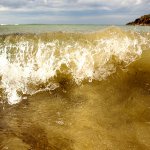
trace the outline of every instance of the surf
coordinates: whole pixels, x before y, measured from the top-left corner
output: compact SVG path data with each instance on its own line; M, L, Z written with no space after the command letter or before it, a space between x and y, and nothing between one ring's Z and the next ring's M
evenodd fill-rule
M110 27L100 31L87 33L79 33L71 32L73 33L63 32L52 32L36 34L28 33L0 35L0 81L1 95L2 99L10 104L14 104L19 103L23 98L24 100L24 95L33 95L41 91L52 91L60 87L60 81L65 79L70 81L79 86L86 82L100 81L105 80L119 69L126 70L128 66L140 58L143 52L149 49L149 33L142 33L131 31L126 31L117 27Z

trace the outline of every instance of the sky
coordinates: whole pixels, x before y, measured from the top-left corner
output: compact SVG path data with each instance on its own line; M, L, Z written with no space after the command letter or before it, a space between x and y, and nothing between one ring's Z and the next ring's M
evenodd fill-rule
M141 16L145 14L149 14L150 12L150 0L0 0L0 24L126 24L127 22L135 20L136 18Z

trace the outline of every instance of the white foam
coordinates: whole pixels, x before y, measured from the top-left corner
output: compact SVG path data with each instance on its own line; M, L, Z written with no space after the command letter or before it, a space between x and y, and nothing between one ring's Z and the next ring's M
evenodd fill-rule
M140 44L138 40L130 38L126 36L121 37L115 36L108 38L101 38L92 42L95 44L88 44L84 45L79 42L74 40L65 42L65 41L54 40L52 41L46 42L39 40L37 46L33 46L37 43L32 41L18 40L14 45L8 41L3 45L2 43L0 46L0 75L2 76L1 85L5 90L9 104L14 104L18 103L22 99L20 94L33 94L40 91L45 90L53 90L60 85L52 80L50 81L47 80L54 78L53 77L57 76L57 71L64 72L61 68L62 65L66 65L68 69L64 71L67 74L71 74L74 81L79 85L84 79L88 79L91 82L93 79L100 80L104 79L116 71L116 66L122 62L126 65L132 62L138 57L140 56L142 52ZM40 84L44 84L44 88L39 87ZM111 61L113 56L115 58L115 62ZM10 51L14 50L14 52Z
M1 26L8 25L6 24L0 24Z

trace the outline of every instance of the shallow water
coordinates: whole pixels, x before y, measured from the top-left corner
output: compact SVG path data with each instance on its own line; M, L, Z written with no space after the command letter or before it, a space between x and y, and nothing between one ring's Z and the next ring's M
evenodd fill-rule
M31 55L27 55L23 58L22 55L16 55L19 50L9 48L6 53L9 54L8 52L15 53L14 57L7 55L9 62L5 64L5 67L0 69L1 77L1 88L0 119L0 149L21 150L150 150L150 60L149 33L129 33L117 28L112 28L100 33L90 33L78 36L73 34L69 35L59 33L53 38L55 39L66 41L66 43L70 42L70 38L79 43L78 48L80 47L81 49L69 49L69 57L65 52L60 55L57 51L56 57L59 58L53 65L57 66L59 62L65 62L68 66L63 63L58 67L55 76L50 75L43 67L47 68L47 57L49 53L47 53L48 47L42 49L42 54L38 56L38 60L44 63L37 62L35 71L34 67L24 76L22 70L26 68L28 61L35 63L36 58ZM9 45L17 41L21 41L32 38L24 35L9 35L1 38L4 42L0 49L4 50L5 44ZM9 105L16 102L14 98L10 100L10 92L14 93L14 86L17 92L17 96L21 97L17 104ZM94 43L95 40L101 40L107 39L104 45ZM39 74L38 69L44 69L39 71L45 72L47 79L43 78ZM40 38L45 42L48 38L50 39L54 36L48 35L42 37L42 39L40 34ZM80 55L76 55L83 47L85 48ZM86 38L88 42L85 44L82 40ZM29 53L31 48L25 50ZM68 56L67 60L63 61L66 56ZM94 59L94 66L91 64ZM101 46L99 51L97 46ZM89 75L89 70L93 71ZM72 59L77 61L68 61ZM32 81L36 79L37 83ZM34 39L38 39L37 35ZM131 44L135 41L135 45ZM61 44L64 48L65 44ZM37 51L34 47L33 51ZM67 39L64 40L64 35ZM82 62L83 58L86 61ZM49 88L49 83L52 83ZM17 75L16 69L19 73ZM73 42L71 43L75 46ZM59 46L60 53L60 45Z

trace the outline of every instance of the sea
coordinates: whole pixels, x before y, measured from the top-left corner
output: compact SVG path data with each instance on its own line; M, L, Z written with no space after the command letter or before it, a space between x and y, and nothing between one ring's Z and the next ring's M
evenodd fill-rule
M42 25L38 24L22 25L7 25L1 24L0 27L0 150L150 150L150 26L92 25L60 25Z

